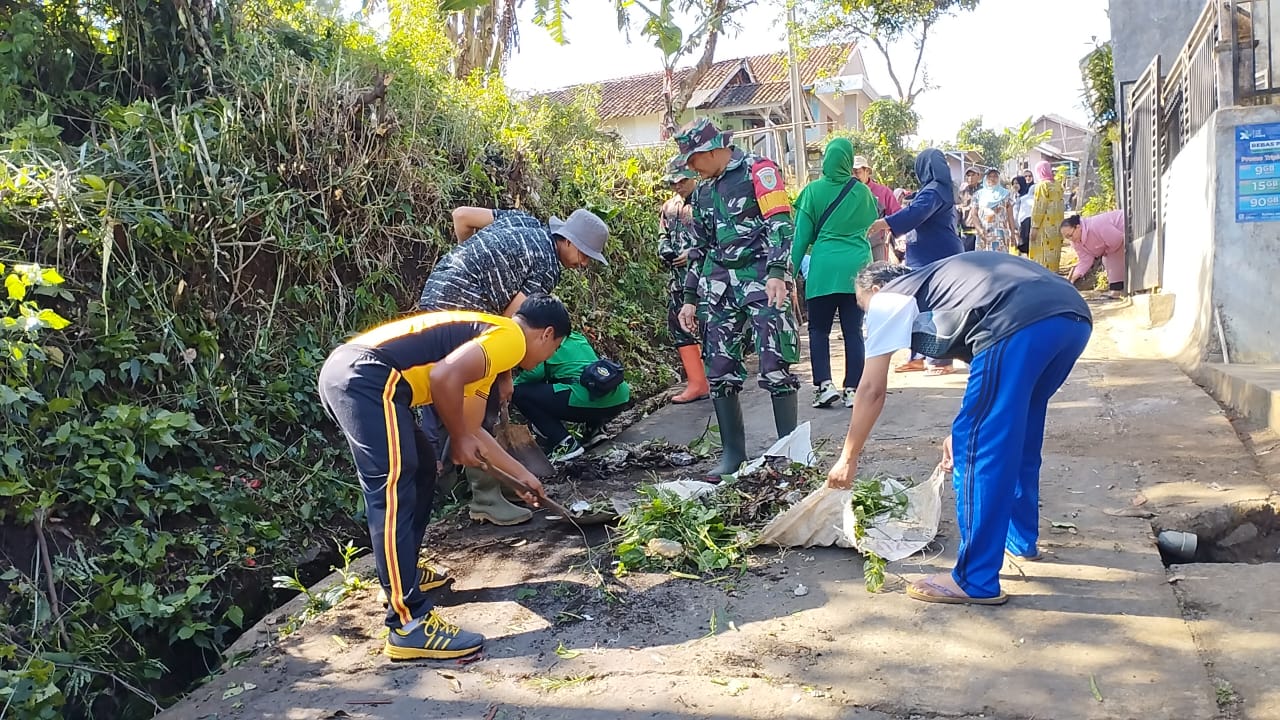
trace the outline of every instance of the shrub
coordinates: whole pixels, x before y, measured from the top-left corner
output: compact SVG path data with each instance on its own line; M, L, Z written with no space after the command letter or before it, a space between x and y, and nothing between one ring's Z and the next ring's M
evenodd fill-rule
M448 213L455 205L521 206L542 217L590 206L611 224L610 267L566 273L561 292L598 348L623 362L638 392L655 391L672 377L653 349L664 341L665 286L654 249L661 157L629 153L595 127L590 110L515 102L501 86L455 81L439 67L441 36L429 22L381 46L362 28L307 14L304 4L257 2L228 7L207 0L222 18L192 39L173 24L170 3L58 1L0 10L0 112L0 251L6 288L0 291L0 418L0 552L13 562L0 570L0 702L21 717L144 717L216 666L218 649L273 604L271 577L326 567L333 543L362 536L358 489L345 447L318 404L314 389L319 364L342 338L410 308L431 265L452 243ZM132 45L106 31L126 22L152 34ZM148 83L138 87L126 70L146 62ZM388 77L384 99L366 97ZM200 51L184 56L165 39Z

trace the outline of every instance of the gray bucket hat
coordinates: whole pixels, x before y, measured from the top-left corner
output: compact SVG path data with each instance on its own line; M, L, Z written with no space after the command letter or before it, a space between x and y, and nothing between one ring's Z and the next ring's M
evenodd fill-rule
M584 254L600 263L608 265L603 252L609 233L608 227L602 219L586 209L577 209L564 222L553 215L548 221L550 234L565 238Z

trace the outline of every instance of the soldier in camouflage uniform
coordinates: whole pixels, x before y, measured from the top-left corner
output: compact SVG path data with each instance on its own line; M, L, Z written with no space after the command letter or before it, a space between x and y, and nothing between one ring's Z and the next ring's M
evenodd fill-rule
M683 304L684 290L689 254L693 244L692 208L687 201L696 188L698 175L674 158L668 165L666 181L676 193L661 206L659 221L659 255L670 270L667 325L682 362L687 379L686 388L670 400L675 404L685 404L706 399L709 395L709 388L698 340L680 326L679 312Z
M731 132L722 132L706 118L697 120L676 136L681 161L704 178L692 197L695 241L689 257L680 322L688 332L696 329L699 302L703 308L703 352L723 446L722 462L708 474L712 477L734 473L746 458L745 429L739 395L747 377L743 356L743 333L748 327L753 331L759 361L760 385L771 393L776 430L781 438L796 428L798 380L789 367L798 360L798 333L790 306L788 262L793 233L790 203L778 166L770 160L730 146Z

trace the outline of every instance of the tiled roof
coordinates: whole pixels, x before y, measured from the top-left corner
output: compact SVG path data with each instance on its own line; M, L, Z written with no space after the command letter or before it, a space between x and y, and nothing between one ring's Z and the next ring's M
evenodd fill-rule
M801 85L810 86L817 79L839 75L855 47L854 43L829 45L811 48L801 51L803 57L799 60ZM787 52L782 52L745 58L750 67L753 78L757 83L780 82L788 82Z
M714 63L695 89L695 101L700 95L709 96L705 101L690 105L696 108L720 108L754 104L767 104L786 101L788 88L787 52L783 52L724 60ZM647 115L662 112L663 73L650 73L554 90L538 96L553 102L567 104L594 88L598 88L599 98L597 112L602 119ZM836 44L807 49L799 64L802 85L810 85L818 79L839 75L854 49L854 44ZM745 67L755 81L748 85L730 87L715 95L734 74ZM676 71L674 80L678 84L691 70L683 69ZM724 101L729 93L734 99L733 103ZM749 102L738 102L739 98L747 98ZM750 92L742 88L753 88Z
M789 82L771 82L738 85L725 88L713 101L703 106L707 109L718 109L751 106L773 105L779 103L784 102L788 99L790 89Z

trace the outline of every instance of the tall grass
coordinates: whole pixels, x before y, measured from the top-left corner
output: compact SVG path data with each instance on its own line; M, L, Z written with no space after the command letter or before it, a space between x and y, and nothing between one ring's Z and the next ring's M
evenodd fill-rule
M124 95L96 85L53 97L31 88L1 94L4 141L0 148L0 262L56 267L68 280L37 298L72 321L67 330L32 329L15 341L0 331L0 462L0 620L0 686L18 689L5 705L14 717L145 717L218 664L218 650L271 605L270 576L287 575L333 542L361 536L358 491L345 449L314 397L315 374L330 348L352 333L409 310L434 261L451 247L449 212L455 205L519 206L543 218L589 206L610 223L609 267L566 273L560 291L600 350L622 361L640 393L656 390L673 377L665 362L663 274L654 251L661 157L627 153L616 139L599 131L587 106L560 107L514 102L501 86L456 81L439 67L438 32L378 44L358 27L308 15L289 3L257 3L222 36L206 87ZM371 106L357 101L376 78L392 75L384 100ZM24 305L11 297L0 314L16 317ZM106 43L92 59L127 51ZM49 547L41 558L30 550L35 536ZM69 118L70 108L94 108L92 115Z

